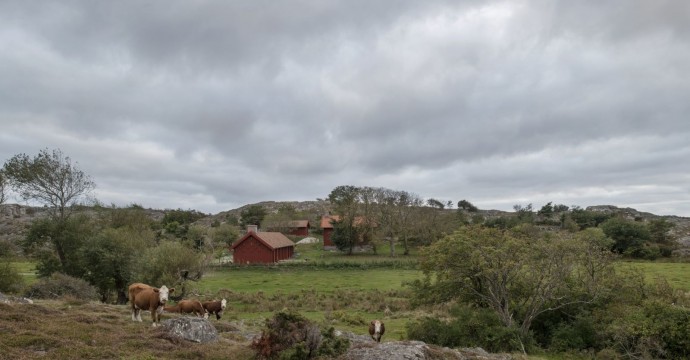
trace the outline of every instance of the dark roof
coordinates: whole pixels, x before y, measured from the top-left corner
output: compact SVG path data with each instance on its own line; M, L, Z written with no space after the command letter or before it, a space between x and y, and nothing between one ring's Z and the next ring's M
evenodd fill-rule
M322 229L333 228L332 220L334 222L340 221L341 217L338 215L324 215L321 219L321 224L320 224ZM361 216L356 216L354 222L355 226L361 225L365 223L365 217ZM377 226L374 222L373 226Z
M294 242L293 242L280 232L248 232L242 237L233 244L231 248L233 249L236 247L246 239L251 236L256 238L270 248L275 249L286 247L295 246Z
M309 227L309 221L307 220L293 220L295 221L291 221L288 223L288 227L294 228L298 228Z

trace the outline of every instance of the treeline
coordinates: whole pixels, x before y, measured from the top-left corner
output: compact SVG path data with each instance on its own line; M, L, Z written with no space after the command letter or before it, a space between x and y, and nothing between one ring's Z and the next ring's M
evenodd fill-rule
M561 204L555 205L550 202L537 211L533 211L532 204L526 206L514 205L515 215L489 219L482 223L488 227L504 229L508 229L524 224L554 226L561 230L568 231L572 233L590 228L599 228L603 230L604 234L612 240L610 250L627 257L652 260L661 257L670 257L678 244L669 232L676 225L662 218L647 220L640 218L630 218L618 213L586 210L576 206L570 207Z
M332 222L334 229L331 239L340 250L351 254L355 246L370 245L376 252L377 246L385 242L389 244L392 257L396 243L402 244L405 254L409 254L410 247L428 245L457 230L460 226L473 224L500 229L509 229L526 224L535 225L573 233L590 228L600 228L612 241L610 250L627 257L653 260L660 257L670 257L677 244L670 234L674 224L662 218L646 221L640 218L631 219L619 214L587 210L576 206L548 203L535 211L532 205L514 205L514 212L498 216L485 216L482 211L466 199L458 200L456 210L452 211L454 203L448 200L426 199L410 192L377 187L362 187L343 185L333 189L328 197L336 216Z
M395 244L402 244L405 255L409 254L411 245L429 245L462 225L462 219L453 212L444 211L453 207L452 201L443 201L436 199L424 199L420 196L409 192L389 189L381 187L362 187L343 185L333 189L329 195L328 199L336 216L332 219L333 231L331 238L338 249L350 254L356 246L370 245L375 251L382 242L387 242L390 246L390 255L395 256Z

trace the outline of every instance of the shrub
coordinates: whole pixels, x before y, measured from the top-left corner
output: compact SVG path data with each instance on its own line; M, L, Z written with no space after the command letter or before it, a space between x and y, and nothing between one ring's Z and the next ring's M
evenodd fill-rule
M253 341L251 346L255 351L258 359L282 359L286 360L311 359L320 356L336 356L344 352L349 347L349 342L345 339L336 338L332 327L322 335L317 326L313 324L299 313L283 310L275 314L272 319L267 319L261 337Z
M408 338L447 347L481 347L491 352L512 351L521 350L519 331L515 328L508 328L502 325L494 313L490 309L476 308L465 305L458 305L451 310L452 320L444 321L431 317L426 317L415 322L408 323L407 328Z
M8 259L0 259L0 274L3 274L0 277L0 292L9 293L16 293L20 291L23 286L23 279L15 267L14 268Z
M55 299L67 297L71 299L88 300L98 300L98 294L96 288L90 285L84 280L59 273L55 273L48 278L44 278L30 287L25 291L25 296L29 298L50 299Z

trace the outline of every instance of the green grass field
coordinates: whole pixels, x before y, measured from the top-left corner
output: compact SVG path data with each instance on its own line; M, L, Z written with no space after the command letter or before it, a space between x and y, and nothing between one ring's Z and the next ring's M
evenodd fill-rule
M616 263L616 269L620 271L640 271L644 276L647 281L651 282L660 279L665 279L673 288L685 291L690 291L690 263L678 262L656 262L634 261L620 261Z
M199 290L204 293L215 293L222 289L226 289L237 292L262 292L269 295L279 292L289 294L298 292L302 290L312 290L323 293L332 293L338 290L369 290L376 289L384 291L401 289L403 281L411 281L421 277L421 272L417 270L394 269L380 268L369 270L345 269L319 269L292 267L281 268L280 266L271 268L218 268L205 274L202 280L196 284Z

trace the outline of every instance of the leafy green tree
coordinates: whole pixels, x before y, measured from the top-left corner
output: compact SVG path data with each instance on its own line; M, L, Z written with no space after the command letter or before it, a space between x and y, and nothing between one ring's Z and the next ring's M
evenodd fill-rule
M644 223L628 220L618 216L609 219L602 223L601 227L605 234L613 240L612 251L621 254L629 255L635 257L639 257L639 252L650 238L650 234L648 229Z
M240 211L240 226L245 229L249 225L257 225L260 229L263 221L267 214L266 210L263 206L259 205L251 205Z
M514 205L513 208L515 211L518 219L520 223L533 223L534 221L534 216L533 207L531 203L529 205L523 206L519 204Z
M333 224L334 228L332 236L332 239L338 248L347 252L348 256L352 254L354 247L361 233L356 227L356 219L359 214L359 204L360 188L349 185L342 185L333 189L329 195L328 199L332 206L336 214L340 216L339 220Z
M77 273L76 264L69 259L76 257L74 253L79 247L78 241L85 236L71 231L75 229L74 224L69 222L74 206L80 200L87 196L95 186L94 182L67 157L59 150L48 151L46 148L33 158L25 154L17 154L5 163L2 171L8 184L25 200L37 201L47 206L50 215L49 224L43 222L41 238L51 241L64 272L73 275Z
M2 170L0 170L0 205L2 205L6 200L7 194L6 192L7 182L4 175Z
M650 235L650 241L657 244L661 247L663 256L670 256L672 252L676 245L674 242L670 232L675 226L675 224L666 220L666 219L661 218L659 219L655 219L650 221L647 225Z
M40 151L38 155L32 158L25 154L17 154L4 164L3 170L7 183L25 200L33 200L47 205L53 217L62 220L68 218L70 214L70 207L89 193L95 187L95 183L66 156L58 149L51 151L45 149Z
M139 281L156 286L165 285L169 287L176 287L176 293L179 297L185 295L185 285L187 281L196 281L201 278L205 270L204 256L176 241L162 241L158 246L146 248L138 258L135 267L136 271L133 277Z
M492 309L505 327L518 329L522 341L528 339L531 325L539 315L574 303L592 302L604 289L600 283L611 270L611 258L598 241L585 241L590 238L568 238L562 233L539 232L530 226L523 225L512 230L502 230L477 226L467 226L422 250L421 267L426 276L423 280L413 283L417 301L436 303L457 299L471 301L478 305ZM586 261L597 265L587 265Z
M118 304L125 304L127 300L127 286L134 281L135 266L141 250L155 245L155 236L152 230L140 230L128 227L106 228L87 242L81 249L84 266L88 271L83 277L98 289L102 302L109 302L111 293L116 293L116 300Z
M362 235L361 230L356 225L347 223L345 220L340 220L336 221L332 221L333 229L331 236L331 240L336 247L341 251L345 252L349 255L351 255L358 240Z
M236 226L228 224L220 224L218 227L213 229L210 236L214 244L218 244L221 246L231 246L239 237L239 232Z
M603 212L591 211L579 208L573 208L571 212L567 216L575 222L581 230L591 227L596 227L603 223L611 217L611 215ZM562 218L562 223L564 223L568 220Z
M479 210L477 207L470 202L464 199L459 201L457 205L459 211L460 210L470 212L478 212Z
M20 292L24 284L24 281L21 274L18 271L12 264L9 257L0 257L0 274L3 274L0 277L0 293L15 293Z
M43 277L48 276L55 272L60 272L75 277L81 277L85 272L79 250L94 233L97 229L91 218L83 214L78 214L67 219L60 219L50 217L36 220L32 222L22 245L26 253L36 253L38 260L37 268L39 275Z
M543 216L548 218L549 217L554 214L554 208L552 204L552 202L549 202L543 206L542 207L537 213L538 215Z

